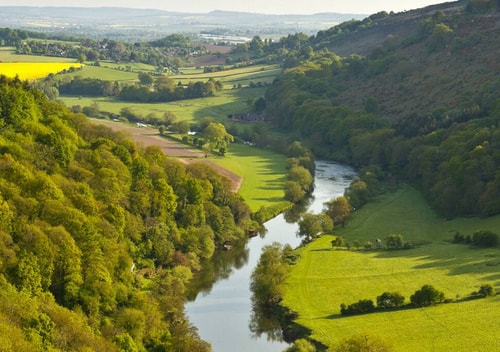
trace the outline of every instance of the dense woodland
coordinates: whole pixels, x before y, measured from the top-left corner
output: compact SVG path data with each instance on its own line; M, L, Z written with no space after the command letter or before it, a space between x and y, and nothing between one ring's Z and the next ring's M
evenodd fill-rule
M22 82L2 77L0 83L0 239L0 344L4 350L42 351L51 349L108 351L119 350L136 351L145 349L157 351L205 351L210 347L201 340L184 316L183 309L185 284L191 278L191 269L199 269L201 259L210 258L218 245L245 237L250 221L249 207L236 195L231 193L229 182L203 164L184 165L168 158L156 146L140 150L133 141L104 127L91 124L84 115L73 114L62 105L47 100L45 96Z
M300 134L308 143L316 155L349 163L387 180L401 180L418 184L433 206L444 216L475 215L486 216L500 213L500 82L497 52L500 44L498 40L498 20L500 15L494 1L490 7L463 6L462 11L447 15L441 11L436 11L421 19L416 30L403 37L390 37L367 56L354 55L344 58L323 51L313 52L312 57L298 66L287 70L267 91L265 116L273 125L281 130Z

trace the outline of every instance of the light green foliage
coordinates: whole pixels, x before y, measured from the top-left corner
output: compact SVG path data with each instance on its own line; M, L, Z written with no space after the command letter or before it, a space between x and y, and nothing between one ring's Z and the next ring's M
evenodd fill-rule
M61 105L46 100L43 95L33 92L16 82L0 78L0 89L13 97L27 97L22 102L11 99L0 117L2 124L0 171L0 349L9 351L15 348L25 351L70 350L116 351L116 344L125 349L141 351L146 349L159 350L207 351L208 347L188 324L183 311L185 285L191 277L191 270L199 270L201 259L210 259L216 247L225 240L242 238L246 234L238 225L248 225L249 215L242 201L230 192L230 184L215 172L193 167L189 173L183 164L169 158L157 147L139 148L130 139L101 126L93 125L80 115L72 115ZM156 276L147 293L142 290L141 281L145 275ZM5 332L6 322L10 325L11 337Z
M331 218L327 215L323 213L319 214L305 213L299 222L298 236L306 237L306 241L316 238L323 233L331 232L333 229L333 222Z
M252 274L250 287L252 292L252 300L254 304L262 308L266 307L270 308L271 306L280 302L284 294L286 280L290 271L290 267L285 263L284 258L283 246L278 243L264 247L259 261Z
M335 352L389 352L393 350L388 343L376 337L368 335L356 335L344 340L335 348Z
M209 146L211 150L218 150L221 148L226 148L229 143L233 142L234 139L233 136L228 133L224 125L220 123L212 122L207 126L203 132L204 139Z
M336 224L341 224L344 228L345 222L351 213L351 206L348 201L346 197L340 196L326 203L327 208L326 213Z
M285 352L315 352L316 350L315 346L313 344L308 341L304 339L299 339L295 341L294 342L292 347L287 348Z

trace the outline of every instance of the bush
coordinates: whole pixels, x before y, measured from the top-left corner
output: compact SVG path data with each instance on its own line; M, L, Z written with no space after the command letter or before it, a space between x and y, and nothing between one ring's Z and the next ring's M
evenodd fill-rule
M389 308L393 308L402 306L404 302L405 297L400 294L401 293L395 292L384 292L383 294L377 297L377 305L378 307Z
M492 285L488 284L486 284L481 286L478 292L474 292L473 295L478 295L484 298L489 296L493 296L496 294L495 291L495 290Z
M417 306L421 307L433 305L443 302L445 298L443 292L439 291L430 285L424 285L421 289L416 291L410 298L411 303Z
M346 305L345 304L341 304L341 314L344 315L349 315L362 314L372 312L376 309L375 308L373 301L371 300L364 299L350 305L346 307Z
M495 247L498 245L499 239L498 235L490 231L482 230L480 230L475 232L472 236L472 243L477 246L482 247Z

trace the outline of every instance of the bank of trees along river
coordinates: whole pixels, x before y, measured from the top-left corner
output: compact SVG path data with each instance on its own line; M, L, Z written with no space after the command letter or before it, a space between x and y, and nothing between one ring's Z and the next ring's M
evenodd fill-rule
M131 140L106 128L90 123L85 116L71 113L62 105L47 100L43 94L29 87L27 83L0 77L0 210L0 321L0 345L22 351L40 351L54 349L109 351L128 350L162 350L209 351L209 345L201 340L183 314L185 285L191 279L191 269L199 269L201 261L212 256L215 249L226 242L246 238L251 222L249 208L240 197L232 193L230 183L204 164L185 165L169 158L157 147L140 148Z

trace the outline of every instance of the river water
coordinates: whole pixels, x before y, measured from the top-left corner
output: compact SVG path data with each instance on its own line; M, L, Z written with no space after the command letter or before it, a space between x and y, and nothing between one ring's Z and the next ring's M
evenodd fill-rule
M196 278L186 305L186 313L191 323L196 326L202 339L210 343L214 352L255 352L278 352L288 348L288 344L264 333L258 336L251 332L249 326L252 314L252 309L250 285L250 277L260 257L262 248L275 242L287 243L294 247L298 246L301 239L296 235L298 224L289 222L293 216L281 214L265 223L265 236L258 236L250 239L244 247L218 254L208 267L203 270L203 274ZM324 203L343 194L344 190L350 183L356 172L351 168L345 165L331 162L316 161L315 190L306 211L320 213L324 207Z

